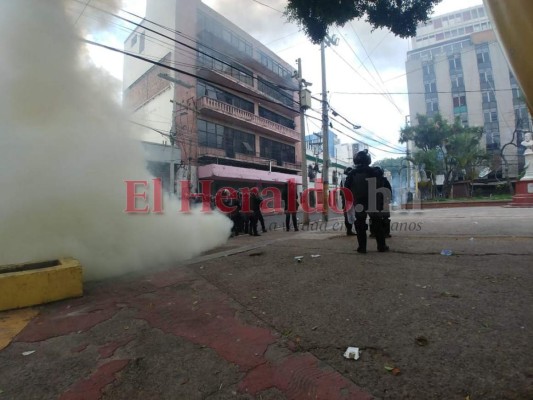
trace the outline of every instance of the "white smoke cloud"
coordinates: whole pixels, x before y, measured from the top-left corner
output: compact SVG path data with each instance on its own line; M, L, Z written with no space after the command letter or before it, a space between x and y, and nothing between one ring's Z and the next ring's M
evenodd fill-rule
M112 96L121 87L118 81L91 67L71 18L67 16L62 2L58 0L19 0L0 2L0 88L0 186L3 192L0 207L0 264L47 260L68 256L76 257L83 263L86 279L96 279L187 259L226 241L230 228L229 220L221 214L181 214L177 205L166 202L164 215L133 215L124 213L126 202L125 180L151 179L144 167L143 153L125 114Z

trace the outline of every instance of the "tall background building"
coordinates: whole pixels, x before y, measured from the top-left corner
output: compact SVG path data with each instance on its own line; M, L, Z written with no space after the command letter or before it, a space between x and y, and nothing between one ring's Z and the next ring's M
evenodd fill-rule
M145 126L145 146L149 148L164 146L178 149L173 160L152 160L150 167L163 177L168 191L180 194L180 186L170 183L186 179L192 181L191 190L196 191L202 180L213 180L212 192L224 186L237 188L242 187L281 185L292 179L301 184L301 162L298 89L294 68L237 26L198 0L148 0L145 18L124 42L125 51L137 54L163 65L157 65L127 56L124 63L124 104L132 112L132 118ZM163 33L166 37L157 34L153 30ZM152 155L162 153L151 150Z
M482 143L492 156L491 165L492 172L502 176L506 174L501 157L502 153L509 165L508 175L515 178L523 165L522 149L518 146L504 146L508 143L520 144L521 140L521 131L513 137L516 128L523 130L531 130L531 118L517 82L512 73L483 6L478 6L435 17L417 28L417 36L412 39L412 50L407 53L406 66L411 123L416 124L416 114L424 114L430 116L438 112L451 123L458 117L464 125L484 127Z

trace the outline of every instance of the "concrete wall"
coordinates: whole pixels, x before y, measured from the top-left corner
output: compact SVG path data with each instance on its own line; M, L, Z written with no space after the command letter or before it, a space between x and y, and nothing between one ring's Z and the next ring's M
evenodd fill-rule
M174 42L154 33L147 31L142 27L138 27L126 40L124 44L124 50L157 59L161 59L168 53L173 52L174 46ZM176 11L176 0L158 0L156 1L147 1L146 19L156 21L164 26L171 27L175 27ZM123 89L127 88L144 74L147 70L151 68L152 64L130 57L125 56L124 64L123 85ZM140 53L140 36L145 33L145 49ZM145 21L142 24L149 28L161 31L161 28L156 27L152 24ZM136 35L136 44L132 46L132 41ZM165 34L169 36L174 36L168 30Z

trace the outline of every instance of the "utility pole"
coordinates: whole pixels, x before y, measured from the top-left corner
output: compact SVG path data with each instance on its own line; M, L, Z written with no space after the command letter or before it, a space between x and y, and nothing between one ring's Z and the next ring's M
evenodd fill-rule
M406 183L407 189L407 195L412 192L411 191L411 160L410 162L411 157L409 145L409 141L407 141L406 144L406 159L408 163L407 166L407 185ZM405 124L407 128L410 124L410 116L406 114L405 119Z
M304 81L302 77L302 71L301 58L297 58L298 72L299 93L300 107L300 123L301 139L302 179L302 193L306 196L305 200L308 204L308 179L306 155L305 130L305 110L310 107L310 92L305 88L311 84ZM309 226L309 215L304 209L303 218L303 226Z
M322 172L323 184L323 193L324 197L323 202L323 220L327 222L328 220L329 186L329 166L330 162L329 151L329 134L328 127L329 129L328 106L327 99L326 76L325 53L325 49L326 45L338 45L339 39L334 34L333 37L326 36L321 43L321 58L322 80L322 136L323 150L323 168Z
M329 184L329 151L328 112L326 80L325 63L325 45L324 40L321 43L321 58L322 80L322 132L323 154L323 167L322 171L323 187L323 220L327 222L328 220Z

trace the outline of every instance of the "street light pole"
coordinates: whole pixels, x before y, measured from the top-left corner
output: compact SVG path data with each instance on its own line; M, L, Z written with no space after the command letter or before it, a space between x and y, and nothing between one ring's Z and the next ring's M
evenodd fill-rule
M304 100L304 90L306 90L304 86L304 82L302 76L302 71L301 58L297 58L298 72L299 91L300 109L300 120L301 142L301 152L302 166L301 164L302 172L302 191L304 196L306 196L305 201L308 204L308 182L307 163L306 159L305 126L305 112L307 105ZM303 218L303 225L308 227L309 223L309 215L304 209ZM304 200L302 197L302 204Z

